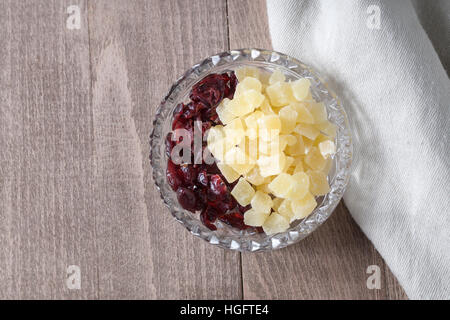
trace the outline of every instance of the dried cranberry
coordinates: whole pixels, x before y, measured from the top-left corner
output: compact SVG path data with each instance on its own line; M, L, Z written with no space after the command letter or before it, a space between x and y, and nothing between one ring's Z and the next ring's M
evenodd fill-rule
M176 192L178 201L183 208L192 212L195 212L197 203L196 197L195 193L191 190L187 188L181 187L179 187Z
M215 174L210 177L210 178L208 194L208 198L213 201L224 199L227 195L228 193L228 189L224 181L220 175L219 174Z
M180 176L180 174L178 170L178 166L176 165L169 159L168 162L166 173L167 180L169 184L175 192L182 183L182 180Z
M203 170L200 170L197 176L197 180L202 186L207 187L208 185L208 178L207 173L205 169L201 169Z
M218 74L211 74L203 79L193 87L190 96L191 100L195 102L201 102L211 107L217 106L224 97L225 88L225 84L224 80L222 76Z
M200 216L202 223L211 230L217 230L217 227L213 224L217 219L218 214L216 210L212 207L208 206L204 208L205 209L201 212Z
M244 220L244 216L239 212L233 212L221 216L218 218L222 221L233 227L243 230L251 227L245 225Z
M197 171L194 167L193 165L186 165L186 164L180 166L180 173L183 180L186 185L193 185L195 180L197 177Z

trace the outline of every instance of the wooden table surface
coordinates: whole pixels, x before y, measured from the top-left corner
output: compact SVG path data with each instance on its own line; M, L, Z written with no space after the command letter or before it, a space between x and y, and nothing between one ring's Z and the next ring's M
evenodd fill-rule
M69 0L24 1L4 0L0 3L0 209L0 298L55 299L314 299L405 299L406 295L375 249L354 222L342 202L328 221L309 237L300 243L271 253L245 254L219 249L191 235L179 224L174 221L160 199L151 177L148 140L156 107L171 85L187 68L207 56L233 48L252 47L271 48L264 0L93 1ZM377 264L381 270L381 289L368 289L366 268ZM81 289L70 289L66 283L69 265L80 266ZM67 20L73 11L66 11L71 4L80 8L80 29L67 28Z

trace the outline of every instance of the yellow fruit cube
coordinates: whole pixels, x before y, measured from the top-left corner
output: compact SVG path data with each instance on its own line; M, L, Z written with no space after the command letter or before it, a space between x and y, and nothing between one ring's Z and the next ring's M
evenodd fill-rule
M327 121L327 111L325 105L321 102L319 103L315 102L311 102L307 104L307 107L313 116L314 118L314 122L317 123L321 123Z
M271 208L273 204L272 199L268 194L261 191L256 191L256 192L251 201L251 205L254 210L258 212L269 213L271 212Z
M227 124L229 123L236 118L236 116L230 112L227 106L230 101L228 98L225 98L219 106L217 106L216 111L219 117L219 118L223 124Z
M309 188L310 192L314 195L323 195L327 194L330 190L329 184L328 183L327 176L321 171L308 171L307 174L308 174L310 178L310 183L311 181Z
M295 185L295 181L293 177L290 175L286 173L281 173L269 184L269 188L271 191L271 193L277 197L284 198L288 198L291 194L291 193L294 189Z
M287 172L287 171L291 166L294 162L294 157L286 156L286 161L285 166L283 170L283 172Z
M278 114L281 122L281 133L286 134L287 134L291 133L294 129L296 125L297 113L295 109L291 106L290 105L285 107L284 107L280 110Z
M302 101L306 99L310 91L310 80L306 78L302 78L291 83L292 91L294 96L297 101Z
M257 211L252 208L253 209L250 209L244 213L244 223L247 225L257 227L262 226L268 217L269 217L270 213L260 212Z
M215 158L216 158L222 161L224 158L225 153L226 153L230 146L226 141L223 126L219 125L216 126L211 128L208 132L207 140L207 144L208 148Z
M242 121L240 118L236 118L224 127L224 131L226 138L230 143L235 145L240 144L243 139L244 139L245 135L246 132Z
M273 207L274 211L278 211L279 207L281 204L285 199L276 197L272 200L273 202L272 209Z
M229 183L231 183L237 180L240 176L236 171L229 166L223 163L217 163L217 165L222 174Z
M241 178L240 178L238 182L232 190L231 193L238 203L242 206L247 206L251 201L255 193L255 191L252 187L245 179Z
M251 170L255 165L255 160L251 158L242 150L237 146L230 148L226 153L224 157L224 163L228 165L239 174L241 175L245 174Z
M280 139L285 139L286 141L287 146L294 146L297 142L297 138L293 135L290 134L286 135L280 135Z
M246 90L253 89L259 92L261 92L262 86L261 82L256 78L247 76L241 81L239 83L237 87L240 87L242 91L243 90L245 91Z
M244 139L238 145L238 146L244 153L248 155L251 160L252 158L251 162L255 162L255 161L258 157L258 141L257 139L253 139L253 140L248 137L244 137Z
M278 82L285 82L285 76L281 71L281 70L276 69L271 75L269 79L269 84L271 85Z
M278 213L288 219L289 222L291 220L293 216L293 212L291 206L291 200L287 199L284 199L281 203L278 208Z
M288 145L285 150L286 154L290 156L297 156L302 155L305 153L305 149L304 142L302 137L298 135L293 135L293 136L296 140L295 144Z
M336 152L336 148L334 142L330 140L326 140L318 144L320 152L324 158L327 158L334 154Z
M265 115L271 115L275 114L275 113L272 108L272 107L269 102L267 98L265 98L259 108Z
M297 113L297 117L296 122L300 123L313 124L314 122L314 117L306 106L305 103L297 102L295 103L291 103L290 106L291 106L295 109Z
M306 217L313 212L313 211L317 205L317 203L314 197L311 193L308 192L305 196L304 198L300 199L292 200L291 203L291 208L293 212L293 217L291 220L291 222L298 219L302 219Z
M257 161L257 163L259 167L261 176L266 177L274 175L277 175L281 173L285 165L286 159L286 157L283 152L278 154L276 154L269 156L260 156Z
M271 105L276 107L280 107L288 105L292 100L293 99L291 86L287 83L285 82L277 82L273 84L272 84L266 88L266 92L269 98Z
M246 127L247 127L246 134L252 140L257 138L258 136L258 127L257 120L265 115L264 114L264 113L260 111L256 111L246 116L244 120Z
M258 127L259 131L259 137L264 140L268 141L272 140L275 136L278 136L281 130L281 123L280 118L276 115L265 115L257 120Z
M250 111L245 114L247 114L254 111L255 109L260 107L265 98L265 96L258 91L253 89L249 89L245 91L241 94L241 96L245 104L247 105L246 109L248 108Z
M323 170L326 164L326 160L325 159L320 152L317 147L312 147L309 151L305 157L304 161L311 169L319 171Z
M297 161L295 167L295 168L293 173L295 174L299 172L304 172L303 162L301 158L298 159L301 161Z
M294 131L299 134L308 138L312 140L315 140L316 138L320 133L320 132L317 128L310 124L299 124L295 127Z
M294 187L289 197L291 199L300 199L304 197L308 191L310 186L309 176L304 172L297 172L291 177L293 178L295 182Z
M247 181L256 186L257 186L261 185L265 183L265 178L260 175L259 169L256 165L255 167L245 174L245 176L244 176Z
M303 136L303 140L305 149L305 154L306 154L310 151L313 146L314 148L314 140L308 139L307 137Z
M315 125L316 128L321 132L329 137L334 139L336 136L337 126L334 124L328 121L326 121Z
M260 71L258 68L254 67L242 67L244 68L240 68L235 71L236 76L239 82L241 82L243 81L245 77L253 77L257 79L261 78L260 77Z
M256 190L259 191L261 191L268 194L272 192L271 191L268 187L268 183L263 183L263 184L256 186Z
M259 139L258 150L261 156L262 155L271 155L278 154L283 151L287 144L286 141L282 141L282 140L279 136L275 136L272 140L268 141L262 140L264 139Z
M263 227L264 232L268 235L276 234L277 233L286 231L289 227L289 220L283 216L275 212L273 212L265 221L262 227Z

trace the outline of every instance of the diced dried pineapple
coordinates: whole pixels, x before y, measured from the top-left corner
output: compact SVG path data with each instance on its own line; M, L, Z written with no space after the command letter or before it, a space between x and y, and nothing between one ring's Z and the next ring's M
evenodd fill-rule
M244 213L244 223L247 225L257 227L262 226L267 218L269 217L270 213L271 212L266 213L257 211L252 208L253 209L250 209Z
M324 158L327 158L334 154L336 152L336 148L334 142L330 140L326 140L324 141L319 143L318 147L319 147L320 152Z
M277 211L278 211L278 213L286 218L290 221L291 220L293 216L293 212L291 206L291 200L287 199L284 199L280 204Z
M285 199L281 198L276 197L273 199L273 203L272 208L275 210L273 211L278 211L279 207L284 200Z
M259 108L265 115L271 115L275 114L275 113L272 108L272 107L269 102L270 101L266 98L265 98Z
M304 161L311 169L320 171L323 170L326 164L326 160L325 160L317 147L312 147L309 151L305 157Z
M231 183L237 180L240 176L236 171L229 166L223 163L217 163L217 165L222 174L229 183Z
M238 146L244 153L248 155L251 160L249 160L253 163L255 162L259 155L258 148L258 140L256 139L251 139L248 137L244 137L244 139L238 145Z
M282 151L281 153L272 155L270 156L260 156L257 161L260 170L260 174L264 177L266 177L279 174L281 173L285 165L286 157Z
M224 157L224 163L228 165L239 174L241 175L245 174L251 170L255 165L255 160L251 158L242 150L237 146L230 148L226 153Z
M287 142L282 140L279 136L275 136L272 140L268 141L262 140L264 139L259 139L258 150L260 155L271 155L278 154L283 151L287 144Z
M297 142L297 138L293 135L290 134L286 135L280 135L280 139L284 138L286 141L287 146L294 146Z
M223 126L219 125L218 125L214 127L213 127L208 131L207 142L208 148L214 156L216 158L220 160L224 160L224 155L227 150L227 148L228 144L226 142L224 130Z
M253 89L259 92L261 92L262 86L261 82L257 78L246 76L243 80L239 82L238 87L240 87L243 91L251 89Z
M269 184L269 188L276 197L284 198L288 198L293 190L295 186L295 181L292 176L286 173L281 173Z
M230 112L228 108L227 107L228 104L231 100L227 98L225 98L219 105L218 107L217 105L216 111L219 117L219 118L223 124L227 124L231 122L232 120L236 118L236 116Z
M337 126L334 124L328 121L326 121L315 125L321 132L329 137L334 139L336 136Z
M290 199L300 199L304 197L308 191L309 189L310 184L309 177L306 173L302 172L297 172L291 177L293 178L295 182L294 187L290 195L289 196Z
M319 103L315 102L311 102L307 104L307 107L313 116L314 118L314 123L321 123L327 121L327 113L325 105L321 102Z
M242 206L247 206L251 201L255 193L255 191L252 187L245 179L241 178L240 178L238 182L232 190L231 193L238 203Z
M295 103L291 103L290 106L291 106L296 110L297 114L296 122L300 123L313 124L314 122L314 117L306 106L305 103L297 102Z
M316 138L320 133L320 132L317 128L310 124L299 124L295 127L294 131L299 134L308 138L312 140L316 139Z
M294 96L297 101L303 101L308 95L310 91L310 80L306 78L302 78L291 83L292 91Z
M246 132L242 121L240 118L236 118L224 127L224 132L227 140L231 143L235 145L240 144L244 137Z
M301 158L298 159L301 161L297 161L295 167L294 171L292 172L295 174L299 172L304 172L303 162Z
M296 125L297 113L295 109L291 106L289 105L285 107L284 107L280 110L278 114L281 121L281 133L286 134L290 134L294 129Z
M277 233L286 231L289 227L289 220L283 216L278 213L274 212L273 212L265 221L262 227L263 227L264 232L268 235L276 234Z
M259 137L264 140L268 141L272 140L275 136L278 136L281 130L281 123L280 118L276 115L265 115L257 120L259 132Z
M293 136L296 140L295 144L291 145L288 145L285 150L286 154L290 156L297 156L302 155L305 153L305 149L304 142L302 137L298 135L293 135Z
M270 100L271 105L275 107L279 107L288 105L292 100L293 98L291 86L288 83L284 82L276 82L266 88L266 92Z
M328 183L327 176L321 171L308 171L307 173L310 178L310 183L311 181L309 188L310 192L314 195L323 195L327 194L330 190L329 184Z
M256 190L259 191L261 191L265 193L271 193L271 191L268 187L268 183L263 183L263 184L256 186Z
M245 77L253 77L259 79L260 77L260 71L258 68L254 67L242 67L244 68L240 68L235 71L236 76L239 82L243 81Z
M234 97L226 106L226 110L233 114L233 115L237 117L241 117L246 115L254 111L262 103L264 99L264 95L257 91L253 89L249 89Z
M281 70L276 69L271 75L269 79L269 84L271 85L278 82L285 82L285 76L281 71Z
M255 166L255 167L245 174L245 176L244 176L247 181L256 186L258 186L264 184L266 180L264 179L266 178L262 177L257 166Z
M283 170L283 172L287 172L287 171L291 166L294 162L294 157L286 156L286 161L285 166Z
M254 210L258 212L269 213L271 212L271 208L273 204L272 199L268 194L261 191L256 191L256 192L251 201L251 205Z
M293 212L293 217L291 220L291 222L298 219L302 219L306 217L313 212L313 211L317 205L317 203L314 197L311 193L308 192L305 196L304 198L300 199L292 200L291 203L291 208Z

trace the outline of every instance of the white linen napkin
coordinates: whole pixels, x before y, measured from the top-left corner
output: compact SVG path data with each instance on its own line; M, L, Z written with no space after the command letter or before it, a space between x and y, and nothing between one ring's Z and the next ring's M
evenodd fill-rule
M423 2L399 1L274 0L267 0L269 24L274 49L293 56L314 67L325 76L341 98L349 116L353 132L354 156L351 179L344 198L353 217L381 254L411 299L450 299L450 81L444 68L449 66L450 1L437 1L428 7ZM379 28L377 28L377 14L379 8Z

